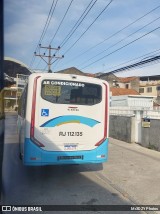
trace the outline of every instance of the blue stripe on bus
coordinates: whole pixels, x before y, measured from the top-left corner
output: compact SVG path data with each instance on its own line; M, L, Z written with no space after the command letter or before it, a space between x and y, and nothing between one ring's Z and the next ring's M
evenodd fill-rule
M54 165L73 164L77 164L96 163L101 163L107 161L108 157L108 139L107 139L98 147L92 150L86 151L46 151L38 147L28 138L25 139L24 151L25 149L24 160L24 165L36 166L47 165ZM83 157L83 159L68 159L66 160L62 158L63 159L59 159L59 157ZM104 155L104 157L101 157L101 155Z
M93 119L81 116L73 115L67 115L63 116L60 116L52 119L46 122L39 127L54 127L60 125L62 125L66 123L78 123L76 122L81 123L87 125L91 127L95 126L96 124L100 123L100 122Z

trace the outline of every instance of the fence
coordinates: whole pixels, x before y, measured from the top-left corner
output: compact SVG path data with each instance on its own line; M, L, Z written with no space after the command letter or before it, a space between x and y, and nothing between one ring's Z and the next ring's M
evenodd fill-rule
M130 107L110 107L110 115L116 115L131 116L135 116L137 113L138 112L140 111L141 113L141 117L144 118L146 117L152 119L160 119L160 107L157 107L152 110L141 110L135 109L135 110Z
M160 151L160 137L159 132L160 128L160 109L146 110L134 110L128 107L110 107L110 137L124 141L130 143L134 142L139 143L143 146L150 148L152 148ZM147 122L148 121L145 126L144 126L143 122L144 118Z
M160 119L160 109L158 110L151 110L143 111L143 118L146 117L152 119Z

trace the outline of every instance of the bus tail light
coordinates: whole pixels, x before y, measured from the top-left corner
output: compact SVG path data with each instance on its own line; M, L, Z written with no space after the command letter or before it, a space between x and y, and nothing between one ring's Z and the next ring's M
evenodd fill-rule
M34 144L35 144L40 147L44 147L44 145L37 140L34 136L35 119L36 101L36 95L37 85L37 81L40 76L37 76L34 81L33 90L32 105L31 120L30 135L30 137Z
M31 157L30 160L36 160L36 157Z

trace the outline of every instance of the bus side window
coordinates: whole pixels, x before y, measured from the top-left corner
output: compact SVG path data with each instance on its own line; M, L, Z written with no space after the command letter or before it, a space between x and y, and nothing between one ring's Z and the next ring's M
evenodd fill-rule
M22 103L23 107L23 113L22 117L25 118L26 114L26 110L27 102L26 104L27 98L27 90L28 86L27 86L24 91L24 94L22 95L24 95Z
M19 101L18 108L18 114L23 118L25 118L26 112L26 106L27 102L26 104L27 96L27 87L26 87L23 92L21 97Z
M18 115L22 116L21 115L21 97L18 101Z

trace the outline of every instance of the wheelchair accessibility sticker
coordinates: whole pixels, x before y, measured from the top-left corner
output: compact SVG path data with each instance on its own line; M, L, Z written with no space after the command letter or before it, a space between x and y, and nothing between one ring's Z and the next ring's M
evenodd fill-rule
M49 116L49 109L41 109L41 116Z

